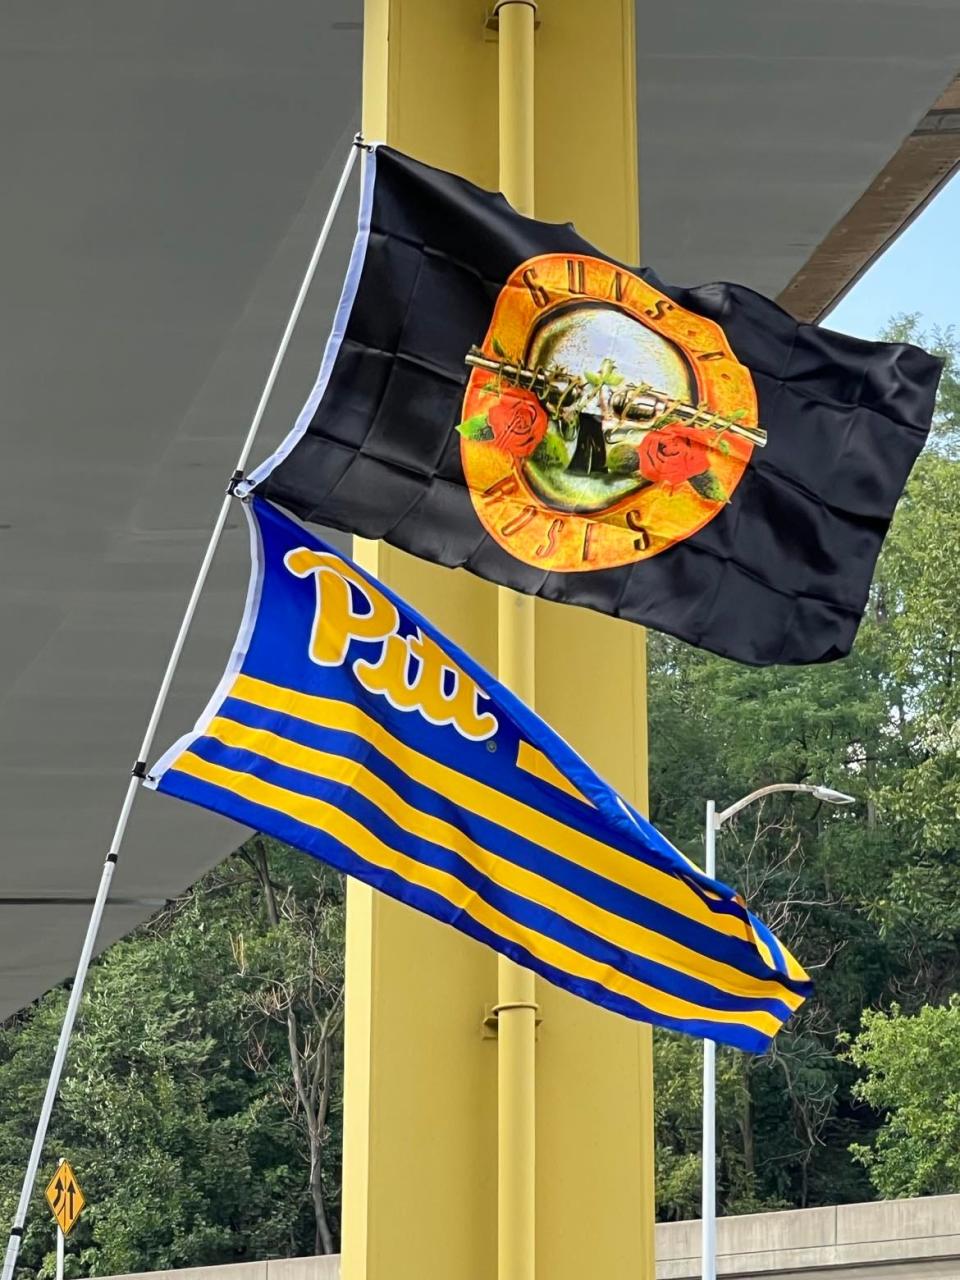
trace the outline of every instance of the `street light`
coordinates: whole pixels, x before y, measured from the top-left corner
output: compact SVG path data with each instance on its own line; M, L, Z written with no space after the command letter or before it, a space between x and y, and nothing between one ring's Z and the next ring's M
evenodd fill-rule
M715 1115L716 1093L716 1043L704 1038L702 1125L702 1280L716 1280L716 1124ZM776 783L757 789L718 813L713 799L706 802L705 861L706 874L712 879L716 879L716 832L730 819L750 804L776 792L797 792L811 795L821 801L836 805L855 804L854 797L822 785L791 783Z

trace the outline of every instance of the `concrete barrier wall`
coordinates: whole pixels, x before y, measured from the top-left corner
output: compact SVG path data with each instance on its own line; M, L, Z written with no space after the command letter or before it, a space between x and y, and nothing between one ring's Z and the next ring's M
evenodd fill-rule
M205 1267L167 1270L110 1277L106 1280L145 1280L146 1276L153 1280L340 1280L339 1255L330 1255Z
M735 1279L766 1277L778 1280L814 1280L818 1273L844 1280L960 1280L960 1194L723 1218L718 1222L718 1275ZM340 1280L338 1256L291 1259L148 1273L152 1280ZM694 1221L657 1225L657 1280L700 1280L700 1222ZM456 1280L425 1273L422 1280ZM143 1280L134 1276L117 1276L107 1280Z
M775 1277L779 1280L810 1280L811 1272L824 1272L846 1280L891 1280L895 1277L919 1277L923 1280L960 1280L960 1194L907 1200L889 1201L723 1218L718 1221L718 1275L730 1277ZM700 1277L700 1222L661 1224L657 1227L657 1280L690 1280Z

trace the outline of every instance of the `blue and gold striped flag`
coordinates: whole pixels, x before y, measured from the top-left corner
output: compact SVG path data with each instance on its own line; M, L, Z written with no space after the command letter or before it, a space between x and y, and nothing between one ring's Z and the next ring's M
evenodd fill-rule
M761 1052L811 989L805 972L730 888L705 876L614 791L549 726L392 592L269 503L256 497L245 505L251 530L253 569L242 628L225 676L196 728L172 747L149 773L146 785L211 809L278 838L453 926L581 997L629 1017Z

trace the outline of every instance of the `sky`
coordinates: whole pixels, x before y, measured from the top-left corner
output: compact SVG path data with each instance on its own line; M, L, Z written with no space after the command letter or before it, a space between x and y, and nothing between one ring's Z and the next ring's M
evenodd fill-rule
M922 327L960 325L960 177L959 172L941 190L913 222L876 261L847 295L822 321L826 327L869 339L877 336L891 316L901 312L920 312Z

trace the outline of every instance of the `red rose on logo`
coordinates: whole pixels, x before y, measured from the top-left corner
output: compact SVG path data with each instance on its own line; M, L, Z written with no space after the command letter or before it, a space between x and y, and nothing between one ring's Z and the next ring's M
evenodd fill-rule
M674 424L661 429L650 431L637 447L639 472L647 479L654 482L661 482L672 487L706 471L709 466L709 449L702 435L695 430Z
M545 435L548 424L546 412L537 397L529 390L508 388L502 391L498 400L488 411L487 420L492 431L494 444L517 459L527 458L533 453Z

